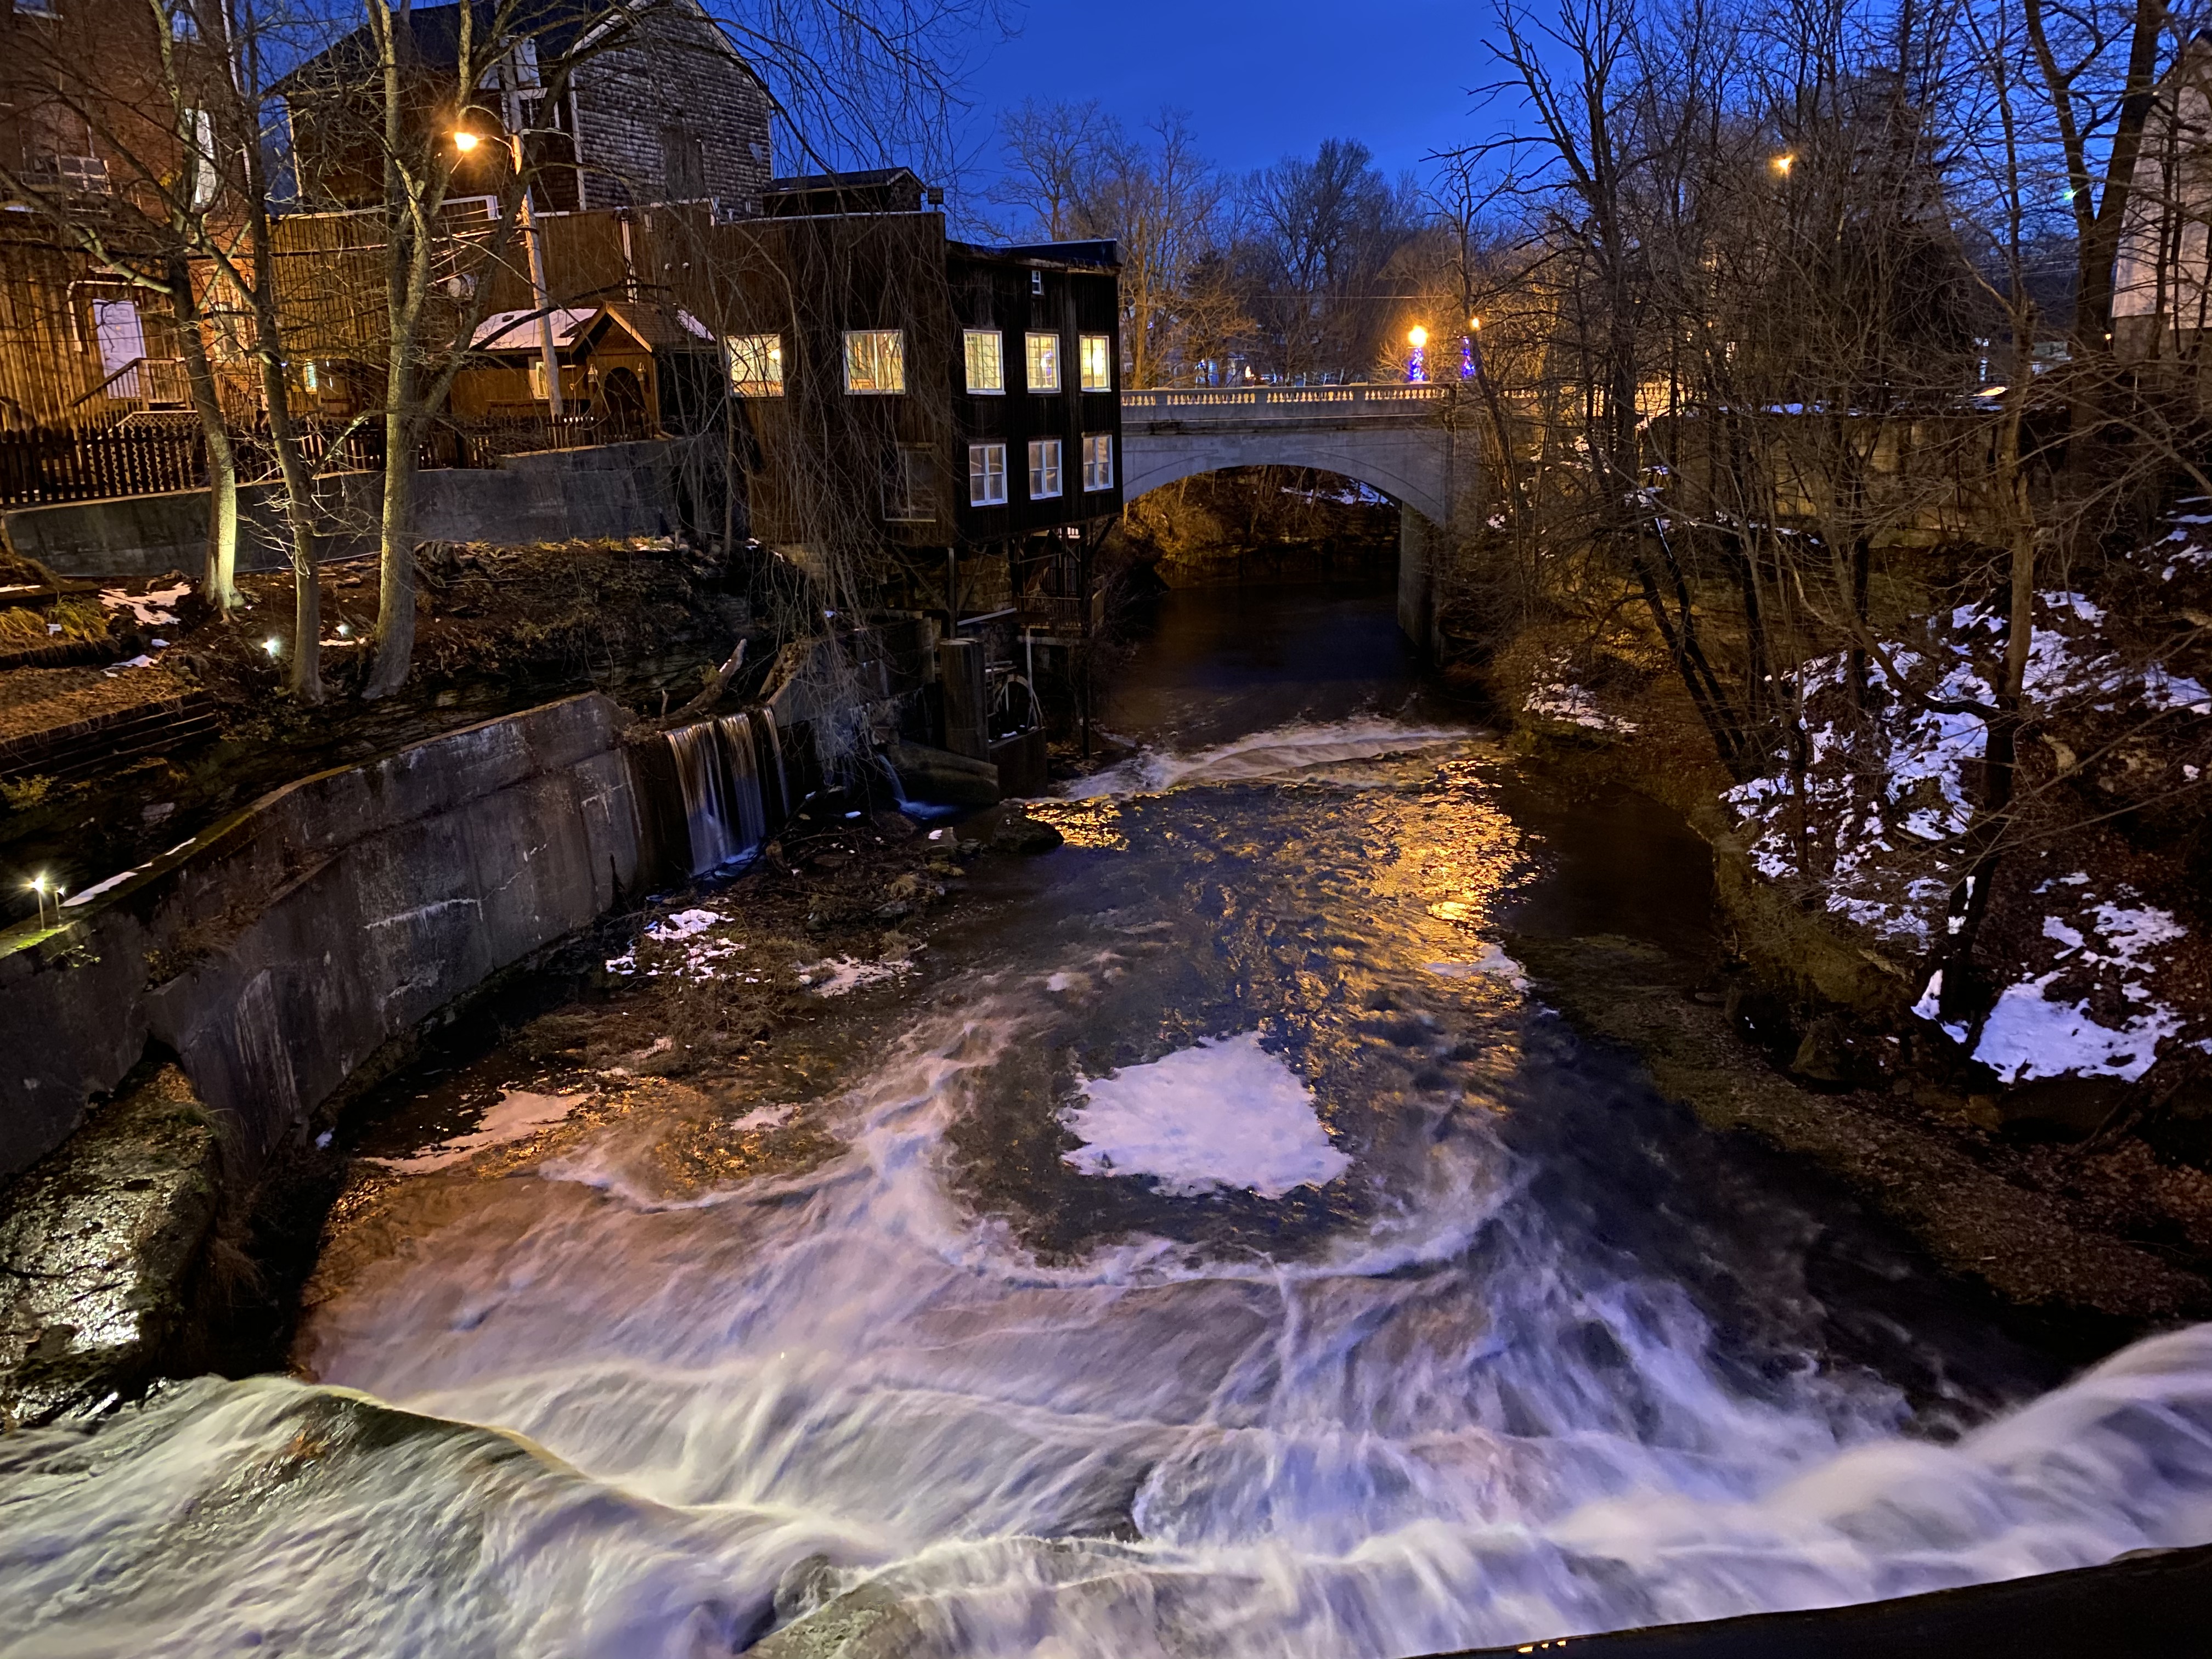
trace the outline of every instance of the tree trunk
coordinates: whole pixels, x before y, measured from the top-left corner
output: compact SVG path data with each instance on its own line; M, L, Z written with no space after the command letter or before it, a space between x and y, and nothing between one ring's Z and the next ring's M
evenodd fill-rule
M283 363L274 345L276 322L272 313L266 321L266 337L271 343L259 352L264 399L284 488L284 509L295 584L294 642L288 689L301 703L319 703L325 696L320 674L319 548L313 521L313 480L306 465L291 414Z
M378 622L374 662L362 697L372 700L396 692L410 676L415 634L416 606L413 529L413 498L416 471L413 422L405 410L394 406L386 411L386 450L382 495Z
M170 275L171 291L190 394L201 424L208 459L209 487L209 525L203 580L203 595L227 617L240 601L235 583L238 517L236 459L200 329L200 315L189 269L180 259L173 264Z

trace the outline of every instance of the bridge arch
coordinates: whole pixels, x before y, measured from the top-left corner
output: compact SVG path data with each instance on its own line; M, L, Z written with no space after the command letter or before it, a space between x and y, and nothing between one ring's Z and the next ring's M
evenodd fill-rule
M1436 524L1449 520L1449 504L1431 456L1390 441L1398 434L1351 434L1261 432L1249 434L1129 435L1124 439L1123 497L1127 501L1189 477L1229 469L1270 465L1304 468L1334 473L1366 485Z

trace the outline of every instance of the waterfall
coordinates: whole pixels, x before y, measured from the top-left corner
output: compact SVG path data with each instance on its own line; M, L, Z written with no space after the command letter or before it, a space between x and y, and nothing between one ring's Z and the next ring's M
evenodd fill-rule
M690 844L689 873L699 877L756 852L766 842L772 817L780 817L787 808L781 746L772 716L763 708L700 721L666 732L682 789ZM769 800L756 726L765 731L774 764L776 800Z
M738 839L742 851L757 849L766 839L766 812L752 720L745 712L720 719L716 723L720 732L729 787L726 797L735 817Z

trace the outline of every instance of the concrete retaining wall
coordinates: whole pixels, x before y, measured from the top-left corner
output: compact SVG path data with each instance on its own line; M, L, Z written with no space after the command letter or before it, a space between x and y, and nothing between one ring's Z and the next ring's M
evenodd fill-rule
M512 544L537 541L670 534L677 528L672 446L663 441L514 455L490 470L439 469L417 476L417 523L421 539ZM196 490L13 509L0 514L7 546L64 575L122 580L177 568L197 573L204 560L209 492ZM380 514L380 473L333 474L318 485L325 557L349 557L374 551ZM279 487L261 484L240 489L240 568L278 569L289 562Z
M203 1102L237 1120L244 1150L260 1154L301 1122L362 1062L497 971L592 922L638 879L641 817L613 704L594 693L441 736L364 766L334 770L288 785L78 908L58 930L19 929L0 939L0 1175L27 1167L82 1123L88 1097L114 1089L154 1039L173 1049Z

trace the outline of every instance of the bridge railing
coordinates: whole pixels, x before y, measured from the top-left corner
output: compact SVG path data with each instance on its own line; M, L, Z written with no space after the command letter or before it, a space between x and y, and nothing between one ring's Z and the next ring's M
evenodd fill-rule
M1398 414L1413 412L1405 406L1437 403L1446 396L1446 387L1434 384L1376 383L1324 386L1260 386L1229 388L1192 387L1129 390L1121 394L1124 417L1211 410L1234 411L1278 410L1287 415L1306 412Z

